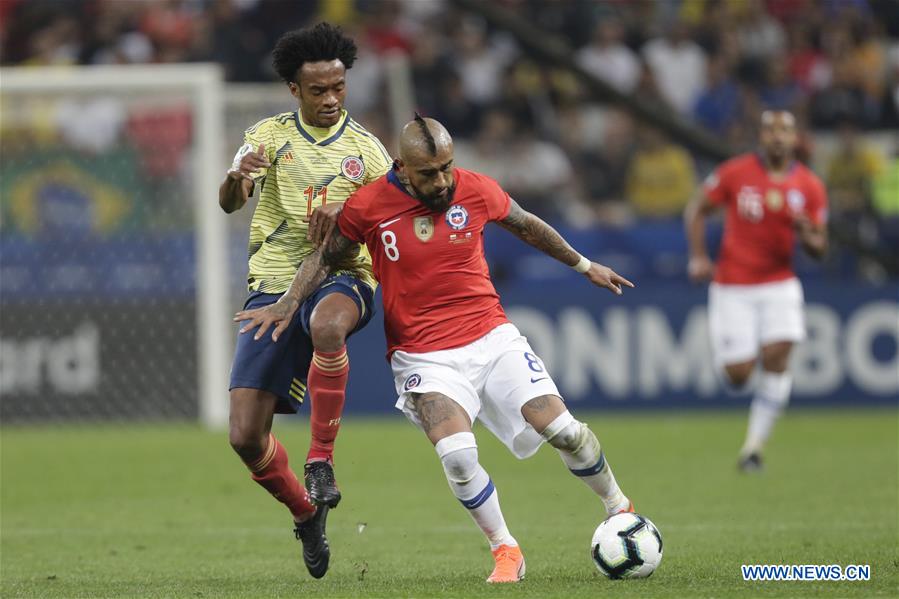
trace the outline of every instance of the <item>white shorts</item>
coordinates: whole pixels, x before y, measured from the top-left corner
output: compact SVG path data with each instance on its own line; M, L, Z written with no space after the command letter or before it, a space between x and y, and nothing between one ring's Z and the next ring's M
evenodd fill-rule
M731 285L712 283L709 289L709 325L712 348L716 365L720 366L748 361L757 357L761 346L784 341L799 342L805 338L804 301L802 286L797 278L755 285Z
M521 407L530 400L543 395L560 395L555 384L525 338L512 323L504 323L470 344L453 349L422 353L412 353L397 351L392 355L391 362L398 398L395 405L420 429L421 424L413 408L411 393L438 392L452 399L466 411L473 425L477 418L520 459L534 455L544 439L523 419Z

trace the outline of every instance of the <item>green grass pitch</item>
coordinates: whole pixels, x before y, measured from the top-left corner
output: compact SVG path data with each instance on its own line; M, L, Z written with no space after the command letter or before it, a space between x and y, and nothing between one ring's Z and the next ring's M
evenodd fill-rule
M5 597L560 597L899 596L899 553L897 549L897 411L885 410L792 411L783 419L769 450L767 471L758 476L742 476L735 471L735 455L745 427L745 413L579 414L593 425L624 490L661 530L665 556L658 571L647 580L608 581L596 572L588 556L589 539L602 517L600 503L564 469L554 451L545 447L533 458L519 463L483 429L477 429L482 461L496 483L510 529L523 546L529 575L519 586L491 587L484 582L492 564L488 548L467 514L449 492L433 448L401 415L372 420L347 417L338 441L337 472L345 500L330 516L331 571L319 582L306 575L286 510L255 485L228 445L227 436L189 427L128 426L2 429L2 503L0 507L0 596ZM750 564L871 564L870 582L743 582L739 565ZM276 433L292 454L294 468L300 466L309 435L306 420L277 422Z

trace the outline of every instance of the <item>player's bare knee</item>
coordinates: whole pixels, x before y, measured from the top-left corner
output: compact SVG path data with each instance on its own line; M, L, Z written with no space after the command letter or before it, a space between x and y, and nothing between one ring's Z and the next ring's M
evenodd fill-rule
M236 424L232 423L229 432L229 441L231 446L238 455L245 459L253 459L259 456L264 450L264 443L267 435Z
M447 436L436 443L435 449L442 463L447 479L452 483L459 485L465 485L473 479L477 471L478 461L477 445L473 434L468 431Z
M347 326L338 319L331 319L329 320L313 320L310 324L310 331L314 348L319 351L330 352L337 351L346 344Z

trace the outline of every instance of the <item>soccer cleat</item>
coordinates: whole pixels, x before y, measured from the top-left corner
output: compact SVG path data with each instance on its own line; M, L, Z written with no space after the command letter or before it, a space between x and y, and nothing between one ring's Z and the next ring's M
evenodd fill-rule
M628 504L626 508L618 509L608 513L608 517L614 516L614 515L622 513L635 513L634 503L630 500L628 500Z
M763 462L761 456L758 452L753 452L740 457L738 464L738 469L745 473L760 472L763 468Z
M312 502L320 506L324 505L330 508L336 508L341 499L341 494L336 485L332 465L326 461L315 461L305 464L304 473L304 481Z
M297 539L303 544L303 560L311 576L318 579L324 576L328 569L330 556L330 550L325 531L326 521L329 508L325 506L319 506L312 518L301 523L296 523L294 532Z
M635 510L633 502L629 500L627 508L619 511L615 513L635 513Z
M492 551L495 562L495 568L491 574L487 579L487 583L506 583L517 582L523 579L525 574L525 561L519 546L501 545L498 548Z

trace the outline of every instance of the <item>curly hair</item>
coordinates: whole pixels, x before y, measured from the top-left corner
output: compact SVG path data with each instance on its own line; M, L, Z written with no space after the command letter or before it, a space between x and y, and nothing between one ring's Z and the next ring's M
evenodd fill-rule
M357 48L354 41L343 34L341 28L325 22L321 22L313 26L285 33L278 40L273 51L273 68L286 83L296 82L295 78L304 63L309 62L340 60L347 70L351 68L357 56Z

